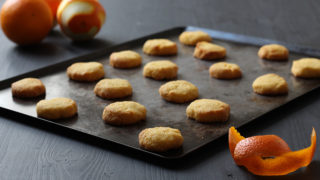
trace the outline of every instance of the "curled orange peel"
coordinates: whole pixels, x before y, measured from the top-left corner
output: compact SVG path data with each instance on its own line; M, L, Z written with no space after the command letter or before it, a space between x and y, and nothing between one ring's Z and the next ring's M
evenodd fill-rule
M270 176L281 175L285 175L294 171L298 169L309 165L313 157L316 147L316 133L313 127L311 138L311 144L309 147L296 151L291 151L288 145L284 140L279 137L275 135L253 136L254 137L245 138L233 127L229 127L229 148L232 156L237 165L241 166L245 166L250 172L256 175Z

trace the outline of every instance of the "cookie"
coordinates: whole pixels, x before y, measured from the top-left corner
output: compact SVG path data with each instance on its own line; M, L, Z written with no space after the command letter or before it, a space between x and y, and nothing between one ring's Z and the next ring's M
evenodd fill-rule
M152 39L146 41L143 46L143 51L145 54L158 56L169 55L176 55L177 53L177 47L176 43L167 39Z
M40 79L34 78L25 78L11 84L12 95L15 97L24 98L31 98L40 96L45 94L46 90L44 85Z
M102 64L97 62L79 62L73 64L67 68L67 75L68 75L70 79L78 81L85 81L89 82L91 81L95 81L104 77L105 71L104 73L104 68Z
M239 66L235 64L222 62L212 64L209 70L210 76L219 79L236 79L241 77L242 75L242 74L241 70Z
M199 42L203 41L210 42L212 41L212 38L206 33L202 31L186 31L182 33L181 33L179 37L179 41L184 44L186 45L190 45L194 46L195 45Z
M139 141L140 147L149 151L160 152L164 152L172 149L176 149L182 146L184 140L181 134L180 130L168 127L156 127L152 128L149 128L145 129L139 133Z
M117 102L110 104L106 106L103 112L102 118L106 123L114 125L128 125L136 123L145 119L146 119L146 112L147 112L146 108L142 105L136 102L130 101L124 101L120 102Z
M128 80L121 79L102 79L104 80L100 80L96 85L94 89L94 93L98 96L102 98L109 99L123 98L128 96L132 95L132 87Z
M109 62L110 65L115 68L119 68L123 69L134 68L140 66L142 62L142 60L141 56L137 53L133 51L129 50L124 51L116 52L115 52L110 55Z
M227 104L221 101L212 99L200 99L194 101L187 107L186 112L187 116L190 118L194 119L199 122L203 122L207 123L212 122L224 122L228 120L230 112L230 106Z
M77 107L76 102L71 99L67 98L52 98L54 99L46 100L42 100L37 103L36 107L37 115L40 117L47 119L51 119L51 120L68 118L73 117L77 112Z
M173 79L177 77L178 67L176 64L170 61L166 60L160 60L158 61L154 61L147 63L144 67L143 71L143 75L146 77L152 78L156 80Z
M307 78L319 78L320 76L320 59L314 58L304 58L297 60L293 61L292 67L291 70L292 74L296 77Z
M254 92L258 94L265 95L276 95L287 94L288 92L288 85L285 79L280 76L276 74L270 73L271 74L266 74L259 77L253 82L252 87Z
M206 60L210 60L221 59L225 57L226 55L226 50L224 47L214 44L207 42L200 42L196 44L196 47L194 51L193 56L199 59Z
M287 60L289 55L289 52L287 48L281 45L275 44L269 44L261 47L258 52L258 56L262 59L273 60Z
M174 81L171 81L166 83L159 88L159 94L166 100L172 102L179 103L183 103L191 101L197 98L198 98L198 89L196 86L189 82L184 80L178 80Z

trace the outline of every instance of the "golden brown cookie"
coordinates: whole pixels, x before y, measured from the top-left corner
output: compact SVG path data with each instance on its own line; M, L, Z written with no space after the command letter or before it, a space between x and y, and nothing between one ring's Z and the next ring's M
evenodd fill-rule
M78 81L95 81L104 77L105 71L104 73L104 68L102 64L97 62L79 62L73 64L67 68L67 74L71 80L72 79Z
M205 123L212 122L223 122L228 120L230 112L230 106L227 104L221 101L212 99L200 99L194 101L187 107L186 112L187 116L190 118L194 119L199 122L207 122Z
M141 148L151 151L158 152L164 152L172 149L176 149L182 146L184 140L182 136L180 131L177 129L172 128L168 127L156 127L152 128L147 128L140 132L139 137L139 143Z
M285 79L280 76L276 74L270 73L271 74L266 74L259 77L253 82L252 87L254 92L258 94L265 95L276 95L287 94L288 92L288 85Z
M183 103L191 101L197 98L198 98L198 89L196 86L189 82L184 80L178 80L174 81L171 81L166 83L159 88L159 94L166 100L172 102L179 103Z
M133 124L146 119L146 112L147 112L146 108L142 105L136 102L130 101L123 101L121 102L117 102L110 104L106 106L103 112L102 118L106 123L114 125L128 125Z
M176 55L177 53L177 47L176 43L167 39L152 39L146 41L143 46L143 51L145 54L158 56L167 55Z
M37 97L43 95L44 95L46 90L44 85L40 79L34 78L25 78L11 84L12 95L15 97L24 98L30 98Z
M320 59L314 58L304 58L297 60L293 61L291 71L294 76L304 78L319 78L320 76Z
M199 58L197 59L210 60L221 59L225 57L226 55L226 50L224 47L214 44L207 42L200 42L196 44L196 47L194 51L194 57Z
M222 62L212 64L209 70L210 76L219 79L234 79L239 78L243 75L242 74L241 70L239 66L235 64Z
M109 64L115 68L120 68L125 69L137 67L141 65L142 61L142 59L140 55L136 52L130 50L126 50L126 51L115 52L111 54L109 60Z
M52 98L54 99L46 100L42 100L37 103L36 107L37 115L40 117L47 119L53 119L51 120L60 119L69 118L73 116L77 113L77 107L76 102L71 99L67 98Z
M168 60L160 60L158 61L154 61L147 63L144 67L143 72L143 76L152 78L156 80L173 79L177 77L178 67L176 64Z
M190 45L194 46L199 42L203 41L210 42L212 41L212 38L206 33L202 31L186 31L182 33L181 33L179 37L179 41L184 44L186 45Z
M128 80L121 79L102 79L104 80L100 80L96 85L94 89L94 93L98 96L102 98L108 99L123 98L132 95L132 87Z
M287 48L281 45L275 44L269 44L261 47L258 52L258 56L263 59L274 60L287 60L289 55L289 52Z

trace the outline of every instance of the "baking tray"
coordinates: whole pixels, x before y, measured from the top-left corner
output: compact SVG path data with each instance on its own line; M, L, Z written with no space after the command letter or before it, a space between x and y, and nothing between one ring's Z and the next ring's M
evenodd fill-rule
M320 51L316 50L269 40L224 32L188 26L175 28L127 42L116 46L105 48L94 53L72 59L8 79L0 82L0 107L4 110L33 117L50 125L56 125L107 141L109 141L166 159L180 158L227 133L229 126L239 127L271 111L320 86L320 79L309 80L296 78L289 74L292 60L307 56L320 57ZM133 88L133 96L121 100L130 100L138 102L146 106L147 110L147 120L135 125L118 127L106 124L101 120L102 112L105 106L116 101L104 100L94 95L93 90L96 83L82 83L69 80L65 70L71 64L80 61L98 61L104 64L107 78L123 78L129 80ZM153 80L142 76L143 65L152 60L168 59L174 62L179 66L178 79L190 81L199 88L200 98L209 98L222 100L230 105L231 109L230 119L224 123L205 124L196 122L186 117L185 110L189 103L181 104L170 103L163 100L158 93L158 88L167 81ZM214 43L224 46L227 50L227 56L223 61L239 64L243 72L243 78L234 80L218 80L210 77L208 72L209 66L218 61L205 61L196 59L192 56L194 47L183 45L178 42L178 36L182 31L202 30L210 34L214 38ZM168 126L180 129L185 141L182 148L163 153L150 152L139 148L138 135L141 130L156 126ZM68 97L76 101L78 106L78 114L75 118L57 121L50 121L37 117L35 105L41 98L50 99L55 97ZM276 73L285 78L288 83L289 89L288 95L280 96L261 96L252 92L251 85L255 78L266 73ZM32 100L24 100L12 97L11 93L10 84L19 79L32 76L40 78L46 86L47 92L45 97ZM177 42L179 52L177 56L158 57L142 54L142 45L149 38L167 38ZM142 55L143 63L141 67L127 70L115 69L109 66L108 58L111 52L127 49L135 50ZM287 46L291 53L288 61L282 62L274 62L260 59L257 55L258 46L269 43L279 43Z

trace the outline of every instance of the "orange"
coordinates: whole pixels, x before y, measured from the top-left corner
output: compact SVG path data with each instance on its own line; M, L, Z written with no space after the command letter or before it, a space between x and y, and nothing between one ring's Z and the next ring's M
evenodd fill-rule
M61 0L45 0L49 6L51 10L53 17L54 21L56 18L57 10L59 5L61 2Z
M1 20L1 26L3 31L8 38L12 41L20 45L25 45L39 43L43 39L44 39L51 29L53 21L53 18L49 7L44 0L7 0L2 7L0 16Z
M275 135L253 136L254 137L245 138L240 135L234 127L229 128L229 148L232 156L237 165L245 166L248 170L254 174L259 175L269 176L278 175L285 175L294 171L302 167L308 166L313 158L316 147L316 133L314 129L312 130L311 139L311 145L304 149L296 151L291 151L289 147L285 141L279 137Z
M64 34L70 38L75 41L79 41L92 39L99 31L103 25L106 17L105 11L102 5L96 0L64 0L59 6L57 13L57 20L60 27Z

